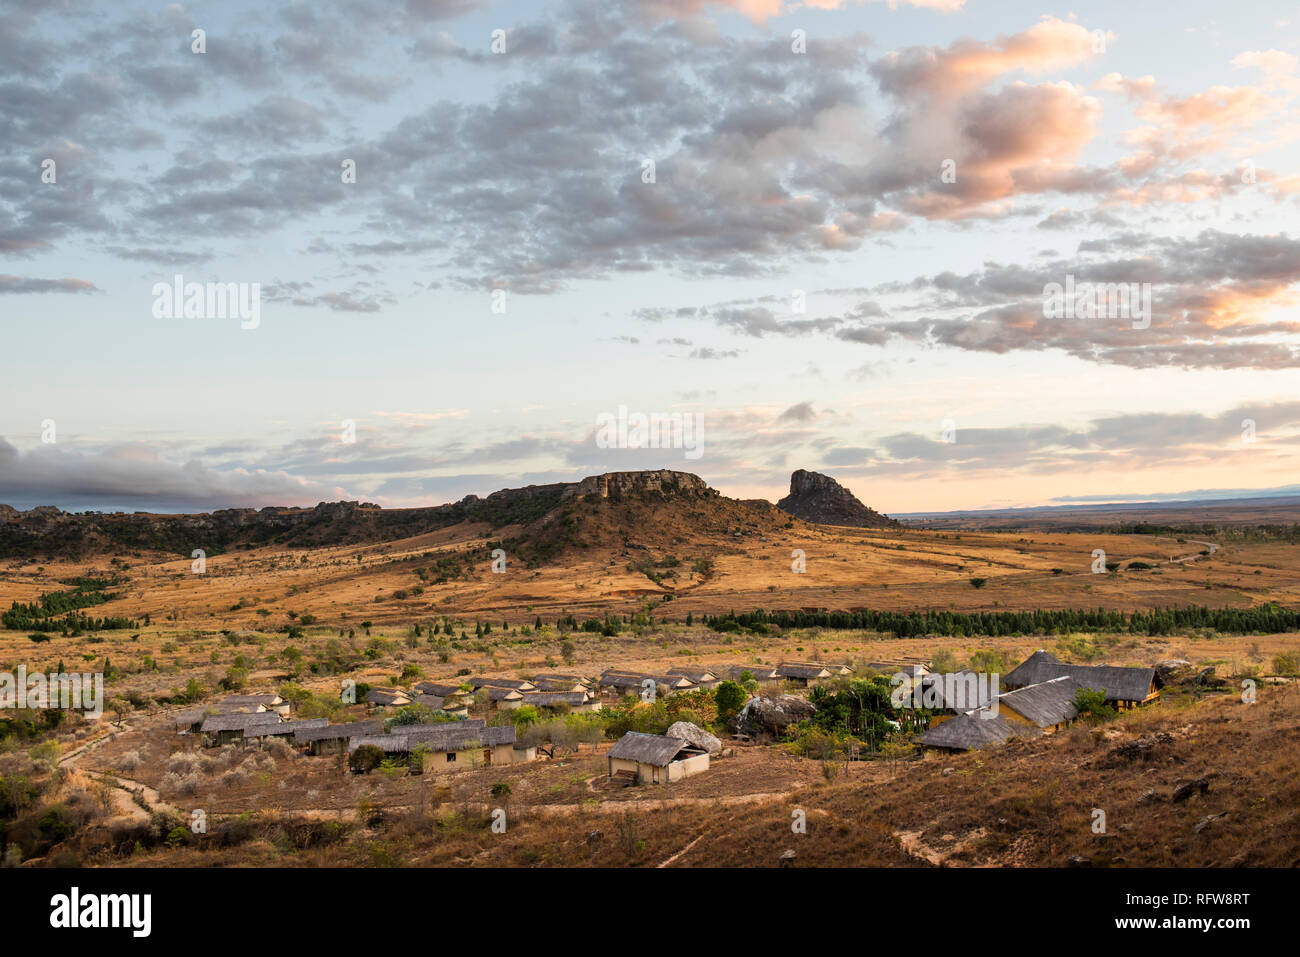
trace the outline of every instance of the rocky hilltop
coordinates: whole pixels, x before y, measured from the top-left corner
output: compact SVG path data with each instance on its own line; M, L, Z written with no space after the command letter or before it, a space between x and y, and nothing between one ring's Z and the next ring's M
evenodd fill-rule
M801 469L792 474L789 494L777 503L777 507L800 519L817 524L871 528L898 528L900 523L866 506L849 491L832 478L823 474Z
M212 554L232 549L271 545L291 547L360 544L404 539L465 523L492 528L546 526L558 511L570 512L575 506L601 504L643 507L668 504L697 510L722 497L696 475L668 470L605 473L570 482L500 490L484 497L469 494L457 502L421 508L387 509L365 502L324 502L309 508L269 506L261 509L242 508L192 514L66 512L48 505L21 512L0 504L0 557L73 556L116 550L162 551L188 555L193 548L202 547ZM627 516L628 523L639 524L641 513Z
M601 498L615 499L651 496L664 498L679 497L693 498L719 495L697 475L669 470L650 470L630 472L614 472L585 478L575 485L567 487L564 493L564 499L574 496L597 495Z

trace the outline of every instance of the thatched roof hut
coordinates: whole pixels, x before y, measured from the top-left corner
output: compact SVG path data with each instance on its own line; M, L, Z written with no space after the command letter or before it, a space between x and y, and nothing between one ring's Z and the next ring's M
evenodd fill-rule
M1031 737L1040 734L1038 729L1012 723L1000 715L989 716L989 711L961 714L930 729L920 736L919 741L924 746L957 751L976 750L1000 745L1014 737Z
M1158 689L1162 682L1154 667L1125 667L1105 665L1079 665L1062 662L1049 653L1040 649L1000 680L1003 687L1014 689L1045 682L1057 677L1068 676L1074 678L1080 685L1104 693L1108 701L1125 705L1141 704L1159 697Z
M999 709L1006 708L1040 728L1052 728L1067 723L1077 717L1078 711L1073 701L1076 691L1084 686L1068 675L1003 693L998 700Z
M635 732L628 732L608 751L608 757L627 760L659 767L665 767L684 753L693 754L704 753L702 749L678 738Z

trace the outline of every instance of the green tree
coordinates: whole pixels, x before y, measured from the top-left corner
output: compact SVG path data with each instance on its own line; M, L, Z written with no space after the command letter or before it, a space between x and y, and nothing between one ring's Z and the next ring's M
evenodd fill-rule
M715 690L715 700L717 708L719 721L725 723L737 714L747 701L748 696L744 688L734 681L727 680L721 682Z

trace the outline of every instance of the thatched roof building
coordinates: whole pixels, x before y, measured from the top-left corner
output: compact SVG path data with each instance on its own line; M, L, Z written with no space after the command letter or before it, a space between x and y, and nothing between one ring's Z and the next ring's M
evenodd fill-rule
M1011 722L1001 715L989 716L989 712L973 712L960 714L930 729L920 736L919 741L923 746L957 751L978 750L1003 744L1012 737L1032 737L1041 733L1037 729Z
M1008 717L1017 716L1039 728L1054 730L1067 724L1078 716L1078 711L1073 701L1076 691L1084 686L1069 675L1005 692L998 699L999 710L1005 709L1011 713Z
M610 777L634 780L640 783L669 783L709 768L709 754L703 749L679 738L628 731L607 753Z
M1146 703L1159 697L1159 688L1162 682L1155 668L1068 664L1040 649L1000 680L1003 687L1013 689L1042 683L1058 677L1067 676L1074 678L1080 685L1104 693L1108 701L1124 708Z

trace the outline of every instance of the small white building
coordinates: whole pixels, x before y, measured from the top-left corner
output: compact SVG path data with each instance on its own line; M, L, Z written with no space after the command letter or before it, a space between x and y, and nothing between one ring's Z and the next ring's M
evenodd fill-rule
M709 770L709 756L706 751L686 741L661 735L628 732L608 751L609 777L633 780L641 784L672 783L694 774Z

